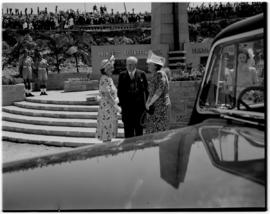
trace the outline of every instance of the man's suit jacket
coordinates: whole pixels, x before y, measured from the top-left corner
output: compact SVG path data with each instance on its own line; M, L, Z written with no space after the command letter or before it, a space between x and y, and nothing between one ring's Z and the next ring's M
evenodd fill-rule
M136 69L135 74L133 80L131 79L129 74L128 71L121 72L119 76L118 85L118 97L120 102L119 105L121 106L122 110L122 115L124 118L126 114L133 114L138 115L135 113L137 113L141 114L145 109L145 103L148 97L148 84L146 76L144 72L138 69ZM131 87L134 86L133 88Z

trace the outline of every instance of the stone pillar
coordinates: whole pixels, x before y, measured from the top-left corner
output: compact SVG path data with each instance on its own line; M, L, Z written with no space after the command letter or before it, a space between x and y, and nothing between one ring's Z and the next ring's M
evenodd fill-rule
M153 46L161 44L168 44L169 46L169 50L173 50L174 45L174 41L173 20L173 12L172 3L152 3L151 6L151 11L152 9L151 16L151 43Z
M187 12L188 3L160 3L156 2L151 4L152 9L151 28L151 45L168 44L170 51L175 50L184 50L184 43L189 41L188 23L188 19ZM175 38L177 35L174 34L178 34L178 37L179 38Z
M189 41L189 36L188 19L187 9L188 7L188 3L178 3L178 24L179 40L180 50L184 50L184 43L188 43Z

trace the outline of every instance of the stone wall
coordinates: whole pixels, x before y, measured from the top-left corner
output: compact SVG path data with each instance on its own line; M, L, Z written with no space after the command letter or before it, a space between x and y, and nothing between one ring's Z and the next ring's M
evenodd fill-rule
M171 101L170 123L170 127L173 128L180 127L187 124L189 121L193 108L197 93L198 89L199 89L200 81L172 81L171 80L170 85L169 93Z
M47 89L50 90L63 90L64 88L64 82L69 80L67 79L78 78L86 79L89 74L88 72L80 72L78 73L49 73L48 78L47 85Z
M114 83L117 88L118 84L119 75L113 75L112 78ZM146 73L146 77L148 81L149 81L149 80L152 76L152 74L148 73Z
M168 56L169 46L166 44L158 44L152 45L148 44L144 44L142 45L114 45L96 46L92 46L92 53L91 51L92 59L92 72L91 76L95 79L99 79L101 75L100 70L100 64L103 59L107 59L113 54L117 62L119 60L123 60L125 61L127 57L131 56L135 56L138 60L145 62L139 65L139 69L146 70L147 68L147 64L145 63L148 55L148 51L151 50L157 55L165 57L166 61L168 61Z
M2 85L2 106L6 106L14 104L12 103L14 102L23 101L25 98L24 93L24 84L18 84L16 85Z
M186 52L186 59L187 64L189 64L191 63L193 68L195 68L199 69L200 65L201 63L202 65L201 59L202 57L206 57L206 59L209 55L211 46L213 39L208 39L203 42L199 43L189 43L189 42L184 44L184 48Z
M98 84L99 84L98 80L67 80L69 81L65 81L64 86L64 91L67 92L83 91L94 90L98 90Z

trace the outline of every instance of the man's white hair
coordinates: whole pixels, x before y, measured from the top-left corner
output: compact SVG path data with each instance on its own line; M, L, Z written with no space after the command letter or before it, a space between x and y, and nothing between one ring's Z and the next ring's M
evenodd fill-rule
M129 56L126 60L126 62L135 62L133 63L137 64L138 60L137 58L133 56Z

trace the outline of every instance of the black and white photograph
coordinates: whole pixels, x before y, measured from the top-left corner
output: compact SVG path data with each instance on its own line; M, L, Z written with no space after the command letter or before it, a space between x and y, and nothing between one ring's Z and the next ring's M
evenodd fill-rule
M143 211L162 212L241 211L248 212L267 211L267 106L265 97L267 93L267 59L268 3L264 1L210 1L206 2L164 1L114 2L110 1L26 2L2 1L2 16L2 93L2 212L114 212Z

